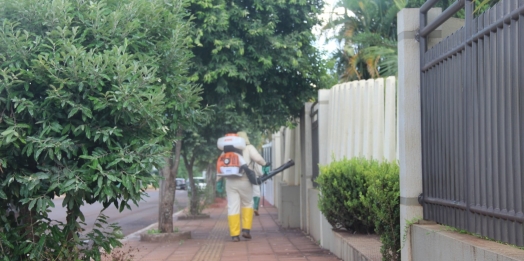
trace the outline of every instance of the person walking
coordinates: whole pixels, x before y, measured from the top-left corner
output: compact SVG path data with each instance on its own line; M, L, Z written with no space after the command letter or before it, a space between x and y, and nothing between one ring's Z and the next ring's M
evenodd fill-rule
M252 183L256 181L256 175L248 166L246 161L242 155L242 151L246 146L244 139L235 134L226 134L226 136L221 138L217 141L217 147L223 151L217 161L217 178L226 178L226 192L228 208L228 221L231 237L234 242L240 241L240 237L241 231L244 238L251 239L250 231L252 227L253 217L253 188Z
M239 137L243 138L247 146L243 149L242 154L249 168L254 171L258 178L261 176L263 171L261 167L267 164L263 157L259 153L256 148L252 145L250 143L247 133L242 131L236 133ZM258 211L260 202L260 185L253 185L253 205L254 213L257 217L259 215Z

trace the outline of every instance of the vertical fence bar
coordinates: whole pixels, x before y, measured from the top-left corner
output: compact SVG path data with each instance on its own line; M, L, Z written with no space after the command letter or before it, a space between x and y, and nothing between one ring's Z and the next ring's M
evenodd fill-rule
M479 175L482 177L480 190L484 192L481 195L480 206L487 209L487 202L488 198L487 193L487 187L489 183L486 178L487 177L486 166L486 143L487 139L486 130L486 89L487 59L486 54L487 43L489 40L489 34L479 39L479 71L480 69L479 78L479 96L481 107L480 105L479 111L480 145L480 171ZM473 232L480 233L482 227L487 227L487 220L481 216L477 215L479 218L479 224ZM478 18L478 31L484 30L484 23L487 12L485 12Z
M464 83L463 87L464 99L463 103L465 115L464 114L465 126L466 128L464 133L472 134L472 124L473 126L470 97L472 92L470 92L471 86L471 75L468 69L471 65L472 49L467 43L465 46L465 55L463 61L463 67ZM464 189L467 191L466 196L467 215L468 221L471 221L470 206L472 198L471 193L472 191L470 183L472 180L471 173L473 168L472 163L473 161L471 151L472 139L471 135L465 135L461 135L464 139L465 146L467 153L462 155L466 161L465 172L465 182L467 185ZM465 22L464 31L465 35L464 39L468 39L471 34L472 10L472 2L468 0L465 4ZM468 222L467 230L471 230L471 222Z
M478 207L483 205L484 193L480 193L482 191L482 181L483 183L481 162L482 152L480 147L483 133L482 118L483 102L482 95L484 80L483 81L484 73L483 74L484 66L484 37L481 37L476 44L476 51L477 63L478 65L475 71L476 73L473 78L475 81L475 102L473 110L475 114L474 133L473 143L474 141L473 153L475 153L475 195L474 197L475 201L471 205ZM476 28L473 32L476 33L482 29L484 24L484 14L481 14L475 22ZM479 231L479 226L482 224L479 216L475 214L471 216L474 223L471 231Z
M343 116L344 114L343 121L344 123L342 135L343 135L343 145L342 149L341 154L348 158L348 159L352 157L348 154L348 149L351 145L349 136L350 120L353 113L350 109L351 100L350 87L350 83L346 83L344 86L344 96L342 106Z
M423 189L425 197L435 197L435 188L436 184L434 163L436 160L435 147L431 145L434 138L434 115L435 111L434 104L434 86L433 75L434 71L431 69L420 74L424 80L420 90L424 90L424 94L421 106L423 106L424 113L422 118L425 123L426 128L422 132L423 138L424 136L422 149L423 153L424 175L425 183ZM433 206L430 204L425 204L423 209L425 217L434 217L432 212ZM434 52L432 48L425 56L426 58Z
M498 201L497 210L502 212L505 208L505 175L504 160L505 156L504 129L504 91L505 87L504 70L505 66L504 61L504 31L502 27L497 27L497 60L496 64L497 68L497 85L496 89L497 93L497 137L497 159L498 191L497 195ZM505 230L505 221L497 218L498 226L498 235L495 239L504 241L505 233L501 232ZM504 14L504 9L501 1L497 4L496 21L502 18Z
M518 156L515 158L518 163L518 168L516 174L517 179L514 186L517 188L517 195L524 195L524 178L518 174L524 171L522 164L524 161L524 138L520 136L524 131L524 75L521 70L524 70L524 51L522 51L521 47L524 43L524 24L524 15L520 14L518 18L518 22L515 27L516 35L515 34L516 42L514 47L513 47L516 53L517 60L514 72L516 84L515 82L515 87L517 94L515 97L519 97L515 105L518 109L518 113L517 117L519 121L516 128L517 135L520 140L514 143L518 145L515 149ZM516 207L515 211L517 215L523 217L524 215L524 201L521 197L517 197ZM520 246L524 246L524 224L520 224L520 233L518 233L517 243L516 244ZM519 6L524 6L524 1L518 1Z
M350 103L349 106L348 112L350 115L348 134L348 146L347 150L348 158L352 158L358 156L355 152L355 150L356 144L354 139L355 135L355 121L356 116L355 114L356 110L355 105L356 107L356 84L355 82L351 82L349 86Z
M524 109L524 75L521 71L521 68L524 68L524 51L520 48L524 43L524 16L522 13L518 18L518 22L515 22L514 31L515 40L512 49L517 51L515 56L516 60L514 63L514 72L516 81L514 85L516 97L518 97L518 102L516 101L515 106L517 106L517 111L518 125L515 127L517 136L519 140L514 143L517 147L515 151L519 154L514 158L517 163L518 169L516 169L516 181L514 185L518 195L524 195L524 179L521 174L524 169L522 165L524 158L524 138L520 137L520 136L524 130L524 117L522 113ZM516 202L516 207L515 211L518 216L524 216L524 201L522 197L517 197ZM524 224L520 224L520 227L516 244L520 246L524 246ZM519 6L524 6L524 1L518 1Z
M447 89L446 82L446 78L444 78L445 72L445 60L444 60L437 64L436 70L437 84L435 87L438 91L439 103L438 116L438 124L439 128L438 133L439 145L438 143L439 165L439 187L442 189L439 189L440 194L439 198L444 199L448 198L447 197L446 170L446 156L445 152L446 146L445 147L446 138L445 140L446 134L445 116L446 108L446 93ZM439 211L440 218L445 224L449 224L447 220L448 215L449 207L443 207L443 211ZM436 54L440 54L443 53L443 43L440 43L434 46Z
M385 106L384 111L385 115L384 132L384 159L390 162L396 161L396 151L397 147L396 132L396 124L397 120L396 109L396 78L392 76L387 78L386 77L385 94Z
M495 66L492 81L492 94L491 98L492 102L492 117L493 123L492 127L493 131L492 133L493 155L491 159L493 163L493 174L494 200L493 211L500 211L500 177L498 160L499 154L499 150L498 139L499 131L497 127L499 123L498 114L498 109L499 105L498 100L498 84L499 72L498 67L499 55L498 51L500 43L499 39L500 37L500 31L496 29L493 36L492 54L493 59L493 63ZM501 230L500 221L494 218L494 224L495 232L494 239L500 239ZM491 15L493 24L497 19L499 8L495 6Z
M443 152L445 155L443 174L445 175L445 182L447 188L445 200L452 200L455 189L454 182L454 175L452 157L453 159L453 136L454 102L454 94L456 87L454 83L453 68L454 61L453 56L444 60L443 65L443 75L439 76L446 80L444 82L446 89L444 99L445 108L443 116L445 120L445 138L444 142L445 148ZM456 209L448 207L446 212L447 219L446 223L452 226L456 226ZM445 53L452 49L454 41L453 37L449 37L441 41L442 48L439 52ZM448 75L451 77L446 77Z
M427 131L424 130L425 112L424 108L425 102L424 98L426 91L426 85L422 83L424 83L426 76L426 72L422 71L420 73L420 97L421 105L420 103L421 121L421 142L422 176L422 189L423 194L427 193L429 185L427 182L428 168L426 158L426 153L425 149L427 137ZM426 37L421 35L419 40L420 64L420 68L423 68L425 65L425 61L424 57L426 53L427 44L426 43ZM419 15L419 28L424 28L426 25L426 21L427 11L421 11ZM423 206L423 218L425 219L428 217L427 208Z
M504 64L505 68L503 78L505 79L504 92L504 109L505 113L504 126L505 133L504 138L505 151L504 155L505 175L506 182L504 184L503 192L505 204L503 211L504 213L509 214L514 209L513 200L515 194L512 186L513 182L514 171L512 161L513 157L512 148L513 137L512 132L512 110L512 98L511 100L512 92L512 84L510 63L511 59L510 49L511 43L510 26L511 22L503 24L504 60ZM506 231L505 242L516 242L515 228L516 230L515 222L507 220L503 223L506 223L505 230ZM510 14L511 0L507 0L503 2L504 6L504 14Z

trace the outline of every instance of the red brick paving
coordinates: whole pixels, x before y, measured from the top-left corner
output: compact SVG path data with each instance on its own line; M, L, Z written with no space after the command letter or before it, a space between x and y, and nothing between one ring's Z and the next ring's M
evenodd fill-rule
M125 254L126 260L157 261L167 261L171 260L182 261L274 261L292 261L296 260L317 261L331 261L340 260L330 252L321 248L298 229L285 229L278 226L276 222L277 214L277 209L267 204L259 210L260 216L254 216L252 233L253 239L247 240L242 238L240 242L232 242L227 224L227 210L225 201L219 201L207 208L204 213L210 214L211 218L198 220L175 220L173 225L181 231L192 231L192 239L175 242L142 242L135 238L128 240L119 255ZM103 261L113 260L107 257Z

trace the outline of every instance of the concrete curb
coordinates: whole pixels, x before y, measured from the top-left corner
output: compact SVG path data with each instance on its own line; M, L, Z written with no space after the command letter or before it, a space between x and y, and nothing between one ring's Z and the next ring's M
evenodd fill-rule
M156 222L146 227L128 235L121 240L120 241L121 243L125 243L131 240L140 240L140 234L145 232L148 231L148 230L158 226L158 222ZM175 217L179 215L183 212L184 212L184 209L173 214L173 217Z

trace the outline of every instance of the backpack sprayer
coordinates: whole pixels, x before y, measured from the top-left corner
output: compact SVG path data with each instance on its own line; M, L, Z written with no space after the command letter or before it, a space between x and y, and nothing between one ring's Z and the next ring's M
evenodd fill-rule
M250 182L254 185L259 185L263 182L271 178L277 174L290 167L294 166L294 161L290 160L277 168L260 177L256 177L255 172L248 167L241 154L246 145L244 139L239 137L235 134L226 134L226 136L217 140L217 147L223 152L217 160L217 175L222 177L233 176L242 176L243 171L246 174Z

